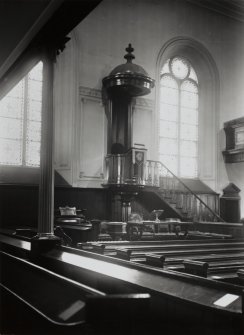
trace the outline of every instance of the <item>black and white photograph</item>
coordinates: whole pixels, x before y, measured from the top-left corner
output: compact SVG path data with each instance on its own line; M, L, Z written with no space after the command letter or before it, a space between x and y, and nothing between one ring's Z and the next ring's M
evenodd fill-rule
M244 335L244 0L0 0L0 335Z

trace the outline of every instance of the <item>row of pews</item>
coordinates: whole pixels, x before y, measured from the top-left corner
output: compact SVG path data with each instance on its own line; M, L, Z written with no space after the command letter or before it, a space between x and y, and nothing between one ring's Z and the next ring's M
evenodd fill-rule
M22 238L3 232L0 236L0 259L1 269L0 284L2 321L0 333L47 334L159 334L172 335L176 334L223 335L239 335L244 334L244 239L216 238L194 240L130 241L85 242L77 244L76 248L58 245L41 253L37 256L32 253L32 239L28 237ZM14 314L14 321L10 322Z
M210 239L208 240L188 240L154 241L149 242L141 241L134 242L128 241L100 242L78 243L77 247L84 250L88 250L92 252L130 261L141 264L145 264L149 266L187 273L199 276L222 280L228 280L243 284L244 254L244 239Z

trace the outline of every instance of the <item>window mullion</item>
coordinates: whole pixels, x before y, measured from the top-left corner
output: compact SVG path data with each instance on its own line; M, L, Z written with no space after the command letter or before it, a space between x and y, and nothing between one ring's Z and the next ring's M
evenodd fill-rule
M178 84L178 88L179 92L178 97L178 153L177 168L178 174L177 174L180 178L180 163L181 157L180 148L180 144L181 126L181 91L180 84L182 84L178 81L177 80Z
M26 166L26 156L27 138L27 121L28 103L28 75L26 75L24 79L24 102L23 121L23 130L22 149L22 162L23 166Z

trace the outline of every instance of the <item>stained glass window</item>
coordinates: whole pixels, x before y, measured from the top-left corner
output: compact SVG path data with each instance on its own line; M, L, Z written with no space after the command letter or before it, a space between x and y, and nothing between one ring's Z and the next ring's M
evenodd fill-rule
M198 98L198 81L196 73L188 60L182 57L177 56L167 60L162 67L160 74L160 87L159 138L159 156L161 161L174 173L180 177L193 178L197 177L198 173Z
M36 167L40 165L40 152L41 130L42 87L42 69L43 65L40 61L6 96L0 100L0 164L4 165L27 166L31 166Z

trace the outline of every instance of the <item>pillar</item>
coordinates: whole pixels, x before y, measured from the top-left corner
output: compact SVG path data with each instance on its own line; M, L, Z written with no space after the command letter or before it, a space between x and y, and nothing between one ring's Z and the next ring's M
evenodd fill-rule
M54 139L54 119L53 96L53 87L54 65L56 51L51 48L45 48L43 55L43 81L42 104L42 119L41 142L40 169L39 194L38 223L38 231L36 236L32 239L31 248L32 253L37 254L49 250L59 242L59 238L54 235L54 172L53 161Z

